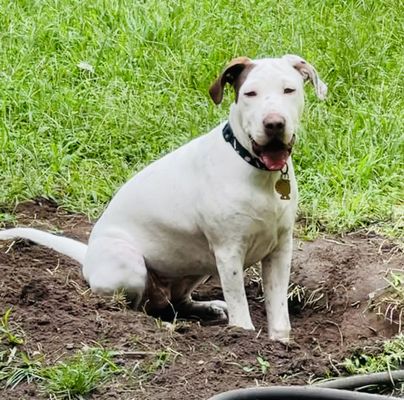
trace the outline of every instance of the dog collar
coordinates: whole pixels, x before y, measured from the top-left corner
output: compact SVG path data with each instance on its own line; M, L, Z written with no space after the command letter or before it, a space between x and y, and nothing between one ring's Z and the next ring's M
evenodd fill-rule
M230 143L238 155L245 161L254 167L262 170L269 171L265 164L261 162L258 158L254 156L245 148L241 144L234 135L233 130L227 122L223 129L223 136L226 142Z
M244 148L234 135L229 123L226 123L222 131L225 141L230 143L238 155L245 161L254 167L261 170L270 171L259 159L251 154L248 150ZM281 175L275 184L275 189L281 196L281 200L290 200L291 187L288 172L288 165L286 164L285 170L281 169Z

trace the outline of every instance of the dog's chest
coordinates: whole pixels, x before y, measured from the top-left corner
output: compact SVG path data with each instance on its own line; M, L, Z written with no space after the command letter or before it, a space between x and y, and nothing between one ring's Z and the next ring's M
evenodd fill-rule
M253 205L250 209L247 217L240 217L239 230L242 239L246 245L246 256L245 265L247 266L257 262L265 258L275 249L279 242L280 237L285 231L290 229L293 224L293 207L289 204L277 200L274 196L270 197Z
M221 201L217 200L215 210L211 209L208 214L210 218L204 218L204 227L208 237L212 237L214 242L221 242L225 248L237 247L245 251L245 262L246 266L261 260L273 251L278 244L280 235L292 229L296 205L296 201L294 197L289 200L282 200L274 190L266 190L266 188L240 187L239 194L233 195L227 192Z

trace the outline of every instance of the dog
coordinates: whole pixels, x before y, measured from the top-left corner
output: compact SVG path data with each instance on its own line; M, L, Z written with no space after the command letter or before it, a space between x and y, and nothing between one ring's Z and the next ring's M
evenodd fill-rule
M145 305L153 311L171 307L181 316L211 317L228 320L229 325L253 330L244 284L243 269L258 262L262 264L262 275L269 334L271 339L288 342L290 333L290 326L287 299L292 253L292 234L297 206L298 193L292 161L290 157L304 105L304 81L312 82L318 98L325 99L327 88L313 66L297 55L286 55L282 57L253 60L246 57L235 58L225 68L209 89L210 96L216 105L222 102L226 84L232 85L236 94L227 121L149 165L122 186L94 226L87 245L68 238L29 228L14 228L0 231L0 240L24 238L49 247L82 263L82 273L93 292L103 295L111 295L117 290L123 290L136 306ZM219 276L225 301L194 301L190 294L209 276Z

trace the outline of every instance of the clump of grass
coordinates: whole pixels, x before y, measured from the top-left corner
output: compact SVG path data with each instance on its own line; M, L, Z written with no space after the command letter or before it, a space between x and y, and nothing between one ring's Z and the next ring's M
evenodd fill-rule
M153 354L151 359L144 361L142 365L140 365L139 371L136 378L140 381L147 380L151 376L155 374L159 371L166 369L171 363L173 363L178 356L181 356L181 354L168 347L157 351Z
M63 398L77 398L88 394L100 385L116 374L122 372L122 368L115 364L113 360L115 353L101 348L90 348L80 351L73 356L50 367L43 368L40 372L42 379L41 385L46 393Z
M0 320L0 343L6 342L6 344L11 345L20 345L24 343L24 338L23 340L22 334L19 330L15 325L16 324L11 323L10 318L12 309L10 307L3 315Z
M181 354L168 347L157 351L127 353L132 355L149 356L144 360L138 362L132 371L124 367L120 367L113 359L117 356L124 356L126 352L113 351L98 347L85 347L72 356L60 361L54 365L47 364L45 356L37 352L30 354L20 347L26 343L19 329L11 320L11 309L8 309L0 319L0 387L12 388L24 382L28 383L37 382L43 392L57 399L77 399L87 395L119 373L134 377L138 382L145 381L158 372L168 367Z
M25 343L21 330L11 321L11 307L3 315L0 319L0 382L5 387L13 388L23 382L30 383L37 380L45 392L58 398L74 398L88 394L114 374L122 372L122 369L113 362L113 357L117 353L100 348L89 348L81 351L71 357L52 366L46 366L44 355L37 353L30 355L19 348Z
M257 362L259 366L260 370L262 374L262 375L266 375L269 370L270 366L270 364L266 359L261 356L257 356Z
M294 282L291 282L288 289L288 299L291 304L299 308L303 309L307 307L311 307L315 309L327 307L327 301L325 289L322 285L314 289L310 289L304 286ZM259 263L249 267L246 271L246 275L248 280L258 285L258 292L257 297L262 301L264 301L261 273L261 265Z
M242 369L245 373L250 374L252 374L257 377L262 376L260 377L265 377L265 375L269 372L270 368L270 364L268 360L259 354L256 358L256 363L252 364L243 365L237 362L232 361L227 363L227 364L232 365L234 365Z
M9 213L0 212L0 226L1 226L6 223L14 223L16 219L16 217L15 216Z
M71 399L86 395L93 391L97 387L107 381L114 374L120 373L124 370L114 363L113 358L116 353L100 348L90 348L80 351L71 357L52 366L47 366L43 355L38 353L30 356L25 352L19 350L14 346L10 351L4 350L0 352L0 382L5 382L4 386L13 388L19 384L25 382L30 383L34 381L38 382L42 390L46 393L60 399Z
M0 353L0 382L5 381L5 387L9 387L13 388L23 382L30 383L34 381L39 381L43 379L41 372L43 367L44 357L40 354L36 354L31 358L27 353L20 351L15 347L8 351L4 350Z
M323 307L324 305L322 301L325 297L324 287L321 286L313 290L307 288L299 284L295 283L291 283L289 286L288 299L291 303L299 305L303 309L307 307L311 307L315 309Z
M125 310L130 306L130 302L127 297L125 291L122 289L118 290L116 290L110 300L110 304L115 308L119 310Z
M394 338L383 343L382 348L372 352L373 354L362 352L354 355L350 358L347 358L342 364L343 368L350 374L362 374L380 372L394 370L401 368L403 366L404 356L404 335L400 334Z
M369 309L375 311L384 318L391 323L397 324L400 333L402 329L402 320L404 312L404 271L391 271L386 279L388 286L379 292L381 293L372 294L369 305Z
M8 308L0 319L0 383L4 382L5 387L14 387L23 381L30 382L36 379L40 379L39 373L42 359L37 354L34 358L30 358L26 352L20 350L20 348L25 342L22 331L11 319L12 308Z

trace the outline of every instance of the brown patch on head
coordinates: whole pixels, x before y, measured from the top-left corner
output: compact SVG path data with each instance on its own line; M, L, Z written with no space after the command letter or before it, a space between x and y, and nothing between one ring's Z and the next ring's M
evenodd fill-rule
M215 104L220 104L223 98L224 88L226 83L230 83L234 87L236 95L236 103L238 99L239 90L242 85L246 79L249 73L255 65L249 58L245 57L239 57L234 59L227 65L222 73L215 81L211 86L209 90L210 95Z

